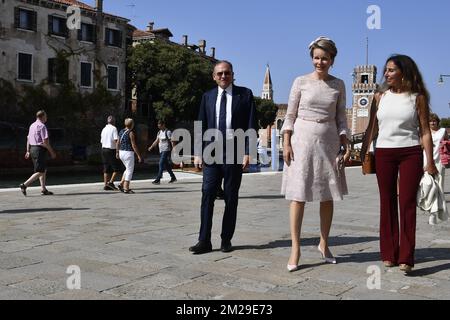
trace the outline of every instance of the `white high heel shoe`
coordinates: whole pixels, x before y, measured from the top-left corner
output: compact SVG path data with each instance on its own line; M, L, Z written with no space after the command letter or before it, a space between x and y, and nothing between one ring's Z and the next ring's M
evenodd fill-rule
M297 265L293 265L287 264L287 269L289 272L293 272L299 270L299 266Z
M336 258L332 256L330 257L325 257L325 255L320 248L320 244L317 248L320 253L322 258L326 263L335 264L337 263Z

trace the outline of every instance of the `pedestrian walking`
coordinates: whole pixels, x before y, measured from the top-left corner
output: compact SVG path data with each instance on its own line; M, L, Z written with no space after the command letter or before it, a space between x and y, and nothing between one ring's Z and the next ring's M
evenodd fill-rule
M120 162L116 157L116 149L118 138L118 134L117 129L114 124L115 124L115 119L111 114L107 118L107 124L103 129L101 133L102 156L103 168L104 190L118 190L114 184L115 176L120 172L121 168Z
M50 145L48 131L45 124L47 121L47 113L43 110L41 110L36 113L36 121L30 125L27 139L25 159L31 158L34 166L34 172L29 179L19 186L24 196L28 195L26 190L35 180L39 179L41 187L41 195L53 195L53 192L49 191L46 187L47 161L47 155L49 154L52 159L56 159L56 153Z
M166 128L165 121L159 119L158 124L159 131L158 131L156 139L148 149L149 152L158 145L160 154L159 166L159 170L156 179L151 184L159 184L163 176L163 171L166 170L169 174L171 178L169 183L173 183L177 181L176 177L172 169L171 152L174 146L174 142L171 140L172 136L172 132Z
M387 59L384 69L385 80L375 98L371 108L370 120L361 151L362 162L367 150L372 142L367 139L369 130L374 125L374 132L377 137L375 152L375 161L376 173L380 196L380 247L381 259L386 267L393 267L399 265L400 269L406 273L411 272L414 266L414 258L416 234L416 218L417 194L420 181L425 171L432 175L437 175L438 171L433 158L433 143L429 123L429 94L425 86L421 73L413 59L405 55L393 55ZM424 170L423 161L423 149L427 163ZM399 175L399 189L397 198L397 179ZM398 207L400 212L399 220Z
M132 118L128 118L124 120L125 128L120 131L118 135L119 139L116 145L116 157L121 160L125 167L125 171L124 172L120 183L118 187L121 192L129 194L134 192L130 187L130 183L134 172L135 162L135 154L137 155L139 164L142 162L142 158L136 144L136 134L134 130L134 122Z

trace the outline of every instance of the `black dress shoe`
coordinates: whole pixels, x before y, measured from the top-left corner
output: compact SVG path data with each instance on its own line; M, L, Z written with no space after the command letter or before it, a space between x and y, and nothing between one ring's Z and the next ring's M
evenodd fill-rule
M229 242L222 242L221 247L221 251L224 252L224 253L233 251L233 250L231 242L227 241Z
M200 240L197 244L189 248L189 251L193 253L194 254L202 254L207 253L212 251L212 246L211 242L201 241Z

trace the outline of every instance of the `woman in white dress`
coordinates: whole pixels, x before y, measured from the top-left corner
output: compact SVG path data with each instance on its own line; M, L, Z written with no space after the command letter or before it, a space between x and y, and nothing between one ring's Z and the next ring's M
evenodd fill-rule
M440 123L440 119L436 113L430 113L429 118L429 124L432 136L433 146L433 159L438 170L439 174L437 177L439 185L440 185L442 190L444 190L445 167L442 165L439 150L441 142L449 139L447 132L445 128L439 128ZM425 152L424 153L424 167L426 167L427 163Z
M349 157L349 152L347 136L348 132L346 116L345 95L345 86L343 81L329 74L329 70L332 65L337 54L337 50L333 41L321 36L310 44L309 49L314 69L312 73L298 77L294 82L290 94L287 112L282 130L283 138L283 155L285 163L281 191L290 202L290 227L292 242L291 254L287 266L288 272L297 270L300 257L300 238L303 215L306 202L319 201L320 205L321 234L318 249L323 260L328 263L337 263L328 247L328 239L333 217L333 200L343 200L343 195L347 194L347 187L343 167L344 163Z

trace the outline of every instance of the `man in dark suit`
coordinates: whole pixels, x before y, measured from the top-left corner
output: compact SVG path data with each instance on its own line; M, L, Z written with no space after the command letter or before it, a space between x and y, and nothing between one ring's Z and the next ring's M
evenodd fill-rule
M236 144L235 130L241 129L245 132L254 133L256 143L256 114L253 95L250 89L233 85L234 76L232 64L227 61L220 61L214 66L213 78L218 86L203 95L198 118L202 123L202 137L207 129L216 129L216 134L222 136L223 150L216 150L213 163L204 160L206 155L196 153L194 160L195 167L203 168L203 178L201 208L201 222L198 243L188 249L195 254L200 254L212 251L211 234L214 204L218 188L224 179L224 191L225 209L222 223L221 242L221 251L226 252L232 251L231 240L235 230L239 192L243 171L250 163L249 144L253 143L249 137L245 138L245 148ZM240 155L236 154L238 150L246 150ZM203 147L208 146L210 142L204 142ZM231 153L234 157L228 157Z

